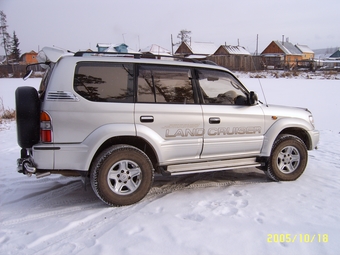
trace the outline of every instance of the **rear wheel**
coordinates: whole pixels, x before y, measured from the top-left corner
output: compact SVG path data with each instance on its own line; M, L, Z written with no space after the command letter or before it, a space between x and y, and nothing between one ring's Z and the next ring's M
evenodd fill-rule
M26 86L27 87L18 87L15 92L16 106L17 135L18 141L19 146L23 148L31 148L35 144L39 142L40 138L40 100L38 96L37 90L35 88Z
M303 141L299 138L295 136L291 135L280 135L274 144L268 166L267 172L267 176L273 180L278 181L292 181L298 179L304 171L306 167L308 159L308 152L306 146Z
M91 185L94 191L101 200L107 204L113 206L118 206L129 205L137 202L144 198L150 189L153 182L153 168L151 162L144 152L134 147L127 145L115 145L102 152L95 161L91 170Z

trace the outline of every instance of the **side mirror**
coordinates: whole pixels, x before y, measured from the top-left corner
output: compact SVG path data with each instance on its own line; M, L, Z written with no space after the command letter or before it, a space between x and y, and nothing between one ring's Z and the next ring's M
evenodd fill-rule
M30 71L27 71L23 78L24 81L25 79L25 81L30 77L33 72L33 70L28 70Z
M251 91L249 95L249 101L250 105L253 105L257 103L258 99L258 98L257 94L253 91Z

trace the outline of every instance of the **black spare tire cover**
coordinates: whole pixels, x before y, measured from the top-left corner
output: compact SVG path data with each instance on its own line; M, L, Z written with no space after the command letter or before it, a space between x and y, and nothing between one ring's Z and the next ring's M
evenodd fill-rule
M23 87L18 87L15 92L16 106L17 135L18 144L22 148L31 148L35 144L39 142L40 138L40 102L36 88L25 86Z

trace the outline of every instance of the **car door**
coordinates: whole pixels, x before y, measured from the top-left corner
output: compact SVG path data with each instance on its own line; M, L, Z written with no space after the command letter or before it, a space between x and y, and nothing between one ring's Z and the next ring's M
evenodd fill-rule
M157 65L148 65L144 64L138 66L137 91L137 101L135 105L135 119L137 135L144 138L152 144L158 155L160 164L172 164L190 161L199 158L202 150L203 140L203 119L201 106L198 102L197 92L193 89L192 80L191 69L188 67Z
M248 92L240 82L236 78L226 71L222 71L209 69L198 69L197 73L199 86L201 91L203 116L204 120L204 144L201 159L218 158L234 158L258 155L262 147L264 134L264 115L260 105L249 105L247 97Z

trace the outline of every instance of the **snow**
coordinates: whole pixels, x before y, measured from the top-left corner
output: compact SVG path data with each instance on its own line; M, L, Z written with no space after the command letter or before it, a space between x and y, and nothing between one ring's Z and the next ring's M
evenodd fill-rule
M240 46L225 45L221 46L224 47L229 54L240 55L251 55L244 47Z
M29 178L16 172L16 160L21 152L16 142L16 121L8 121L1 124L0 139L0 170L3 174L0 183L0 254L257 254L340 254L340 205L338 201L340 197L340 109L337 96L340 92L340 80L312 79L299 79L272 78L260 79L268 103L308 107L314 114L316 126L322 136L317 150L309 152L309 162L305 173L295 182L270 182L261 171L254 168L242 170L200 174L172 178L156 176L153 188L145 199L134 205L123 207L108 207L97 198L88 183L85 190L79 178L54 175L39 179L33 177ZM24 82L20 79L0 79L0 96L3 100L5 108L14 108L14 92L16 87L26 85L38 87L41 79L30 79ZM237 74L245 85L258 92L260 99L264 101L258 79L253 79Z
M145 48L141 50L140 51L140 52L145 53L151 53L155 55L165 55L172 56L169 50L166 49L158 45L154 44L152 44L152 45Z
M214 43L210 42L188 42L187 45L191 50L193 54L198 55L206 55L213 54L217 49L218 48Z
M295 46L303 53L314 53L314 51L310 49L307 45L303 45L297 44Z

